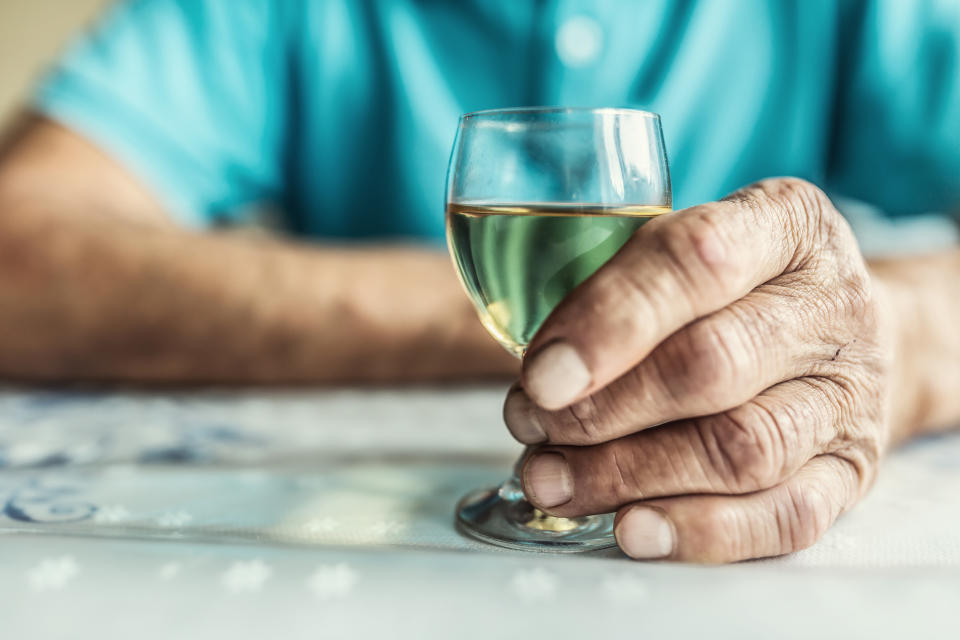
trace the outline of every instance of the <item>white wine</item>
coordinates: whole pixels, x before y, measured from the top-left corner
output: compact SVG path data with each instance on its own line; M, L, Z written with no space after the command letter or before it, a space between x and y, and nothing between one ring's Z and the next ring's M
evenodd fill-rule
M527 204L449 204L447 208L447 237L453 259L461 280L485 327L505 348L519 357L542 323L561 300L611 258L640 226L654 217L670 211L670 206L630 205L609 206L596 204L531 203Z

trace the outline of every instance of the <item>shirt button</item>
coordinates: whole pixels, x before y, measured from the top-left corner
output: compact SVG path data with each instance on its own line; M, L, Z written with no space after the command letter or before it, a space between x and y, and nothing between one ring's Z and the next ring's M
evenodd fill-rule
M557 31L555 39L555 46L557 54L562 63L570 67L583 67L595 61L599 56L603 43L603 32L600 26L594 19L584 16L575 16L566 20Z

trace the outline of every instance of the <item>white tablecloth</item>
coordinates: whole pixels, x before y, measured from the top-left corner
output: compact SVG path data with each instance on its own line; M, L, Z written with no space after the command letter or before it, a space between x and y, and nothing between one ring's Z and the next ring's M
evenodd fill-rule
M443 389L261 393L203 392L177 394L17 391L0 392L0 624L4 638L355 638L520 638L549 631L565 638L614 632L632 637L960 637L960 437L947 436L915 442L889 459L872 494L814 547L791 556L723 568L630 562L616 551L562 557L504 551L465 539L452 528L453 505L466 490L502 480L519 450L499 422L503 389Z

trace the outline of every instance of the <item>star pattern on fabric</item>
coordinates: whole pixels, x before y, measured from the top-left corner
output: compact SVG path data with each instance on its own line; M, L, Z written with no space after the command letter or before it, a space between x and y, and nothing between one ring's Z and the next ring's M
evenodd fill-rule
M355 586L359 578L356 572L347 563L340 563L335 565L320 565L308 578L306 583L307 587L317 598L325 600L343 597L349 594Z
M607 599L617 602L628 603L636 603L648 597L650 592L650 588L647 582L640 577L626 573L616 573L618 574L609 575L602 581L602 590Z
M157 524L162 527L169 528L177 528L182 527L189 523L193 520L193 516L189 513L183 510L177 510L164 513L157 518Z
M385 537L398 535L406 529L406 523L394 520L382 520L371 525L369 530L372 535L379 537Z
M518 570L511 579L510 584L512 591L519 597L527 601L548 600L555 596L558 584L558 580L556 575L542 568Z
M103 524L108 524L117 523L129 519L131 514L123 505L106 505L99 507L93 518L95 522Z
M183 568L180 562L169 562L162 565L158 571L157 574L160 579L166 581L172 580L178 576Z
M341 524L339 521L331 517L327 516L322 518L316 518L312 519L305 524L305 530L311 534L324 534L332 532L339 528Z
M273 570L268 564L259 559L247 561L236 561L221 575L221 583L226 590L232 593L253 592L259 591L272 574Z
M65 556L46 558L27 572L28 583L32 591L43 591L62 590L68 583L74 579L81 569L73 557L65 554Z
M818 547L827 548L843 552L849 552L855 550L857 546L857 540L851 536L833 531L829 531L818 543Z

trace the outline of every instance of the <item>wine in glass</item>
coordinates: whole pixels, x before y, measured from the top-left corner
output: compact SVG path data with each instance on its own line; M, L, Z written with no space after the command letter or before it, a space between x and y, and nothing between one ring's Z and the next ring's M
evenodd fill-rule
M630 109L518 108L469 113L461 117L448 171L446 218L448 245L460 278L486 329L505 348L521 359L527 345L555 306L610 258L648 220L671 210L673 196L658 114ZM456 516L459 529L477 539L511 548L541 551L583 551L613 546L613 513L567 519L545 515L525 500L516 471L501 487L472 492L459 503Z

